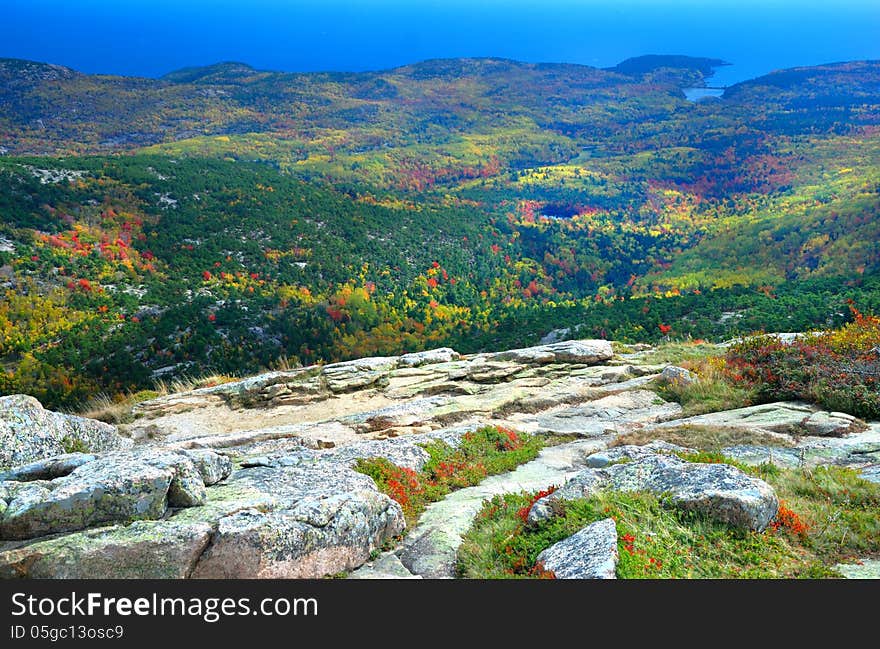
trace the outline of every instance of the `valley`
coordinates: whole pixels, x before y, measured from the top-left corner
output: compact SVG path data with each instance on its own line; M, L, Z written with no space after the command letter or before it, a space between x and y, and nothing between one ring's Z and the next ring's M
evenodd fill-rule
M9 59L0 61L0 280L0 392L34 394L50 407L84 409L95 396L117 401L179 381L405 352L446 345L470 354L536 343L551 331L577 327L580 334L632 343L700 339L718 342L757 331L800 331L838 326L850 321L849 300L868 314L880 308L878 206L878 65L869 61L784 70L727 88L719 100L690 103L682 89L699 85L716 60L644 56L609 69L563 64L527 64L501 59L436 60L372 73L273 73L231 63L181 70L157 80L81 74L65 67Z

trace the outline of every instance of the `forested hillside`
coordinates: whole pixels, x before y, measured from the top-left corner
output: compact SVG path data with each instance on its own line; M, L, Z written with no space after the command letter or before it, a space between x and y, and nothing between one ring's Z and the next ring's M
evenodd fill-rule
M158 80L86 75L62 67L12 60L0 63L0 393L29 392L52 406L70 407L99 392L114 394L150 387L156 380L215 371L241 374L284 361L310 363L451 344L463 352L530 344L554 328L581 326L580 333L631 341L687 336L722 339L760 329L783 331L836 326L851 318L846 299L868 312L880 308L880 62L857 62L782 71L729 88L721 99L690 103L681 89L699 84L717 60L643 56L606 71L577 65L524 64L498 59L437 60L378 73L288 74L257 71L237 62L182 70Z

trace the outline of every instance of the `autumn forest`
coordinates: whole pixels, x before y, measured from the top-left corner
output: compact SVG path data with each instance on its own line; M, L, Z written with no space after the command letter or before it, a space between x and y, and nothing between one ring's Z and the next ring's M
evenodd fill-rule
M499 59L437 60L371 73L274 73L235 63L180 70L159 79L88 75L57 66L3 58L0 67L0 394L29 392L49 407L74 408L95 394L119 395L152 388L158 381L213 372L241 375L268 368L398 353L446 345L464 352L526 346L557 330L633 343L687 338L720 341L756 331L800 331L841 326L852 319L850 304L869 314L880 310L880 62L857 62L784 70L729 87L718 100L688 101L683 89L702 86L717 60L659 56L635 58L608 69L562 64L528 64Z

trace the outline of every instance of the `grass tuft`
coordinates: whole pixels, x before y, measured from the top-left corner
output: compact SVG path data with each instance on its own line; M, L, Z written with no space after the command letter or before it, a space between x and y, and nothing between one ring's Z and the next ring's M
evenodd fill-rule
M113 424L124 424L133 422L132 407L137 404L161 396L160 391L150 390L143 390L137 392L120 395L112 398L103 393L91 398L77 414L81 416Z
M653 381L653 388L659 395L668 401L674 401L681 404L685 417L746 407L754 403L755 390L736 383L730 380L724 371L724 359L720 357L709 357L682 362L681 366L691 371L698 377L693 383Z

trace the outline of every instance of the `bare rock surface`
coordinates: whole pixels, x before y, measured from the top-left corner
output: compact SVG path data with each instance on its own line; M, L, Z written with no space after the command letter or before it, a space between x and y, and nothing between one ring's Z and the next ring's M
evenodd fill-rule
M0 577L317 578L346 572L357 578L454 578L457 549L485 499L494 495L559 487L554 494L534 504L528 518L532 525L553 516L559 499L587 497L603 489L658 492L671 506L702 512L734 527L761 531L776 512L776 497L768 485L731 466L688 463L675 454L688 450L662 441L664 431L687 424L773 433L788 447L733 446L723 452L750 464L770 460L784 466L838 464L859 468L866 479L880 481L880 427L799 403L776 403L683 419L680 405L662 400L651 388L654 380L684 382L692 378L675 366L651 363L643 350L615 357L608 340L552 340L534 347L464 356L448 348L277 371L151 400L134 407L132 423L117 427L43 409L37 401L21 395L0 398ZM353 469L360 458L380 457L417 472L430 459L422 445L436 439L456 447L466 431L493 424L554 438L534 461L433 502L408 532L400 505L380 492L371 479ZM598 524L548 551L544 558L562 578L613 577L612 530ZM621 433L653 434L655 440L643 446L609 447Z
M841 436L865 430L865 425L856 418L846 414L824 412L808 404L784 402L776 402L731 410L706 414L677 420L673 423L658 424L659 426L700 425L742 428L748 430L829 436Z

